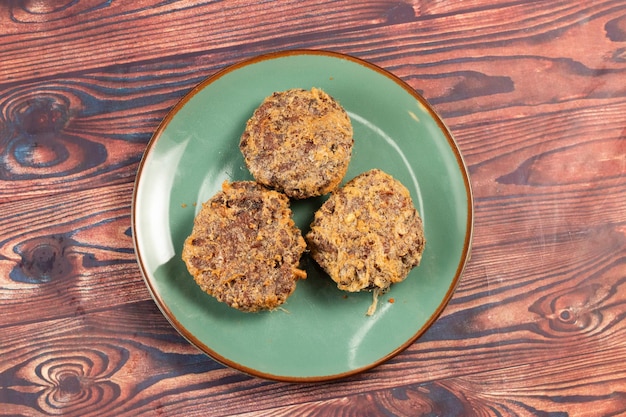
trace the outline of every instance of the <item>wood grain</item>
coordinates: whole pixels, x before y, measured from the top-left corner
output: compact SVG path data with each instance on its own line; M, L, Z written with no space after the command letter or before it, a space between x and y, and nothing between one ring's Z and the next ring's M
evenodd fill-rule
M0 221L0 235L7 237L3 240L0 255L0 312L4 318L0 327L17 322L28 322L82 314L86 311L95 310L122 303L149 298L138 271L131 240L129 208L132 186L128 184L62 195L58 197L38 198L33 205L22 201L3 204L2 217ZM24 310L19 307L27 303L43 307ZM51 309L44 306L55 305Z
M626 414L626 325L626 123L626 4L622 1L385 1L276 1L262 2L57 0L48 2L26 0L0 3L0 415L197 416L377 415L412 416L605 416ZM476 210L472 257L453 298L441 317L422 337L394 359L366 373L333 383L293 384L264 381L223 367L198 351L175 332L150 299L134 257L130 227L130 205L137 166L150 137L169 109L199 82L224 67L256 54L291 48L329 49L367 59L396 74L428 99L441 114L457 140L470 171Z
M0 199L25 198L53 186L61 191L78 183L96 185L108 181L124 181L134 170L147 140L166 111L195 84L218 69L214 64L207 69L207 59L224 60L227 53L211 53L201 57L176 55L170 59L132 64L109 64L97 72L79 74L7 88L0 101L8 138L2 149L4 169L0 181L6 181ZM336 48L372 60L397 74L428 98L448 121L470 115L473 123L480 123L482 118L501 121L502 109L518 118L548 111L561 120L573 98L568 89L592 79L595 86L579 98L588 100L592 110L604 105L605 100L622 97L626 94L624 65L619 63L619 42L613 42L608 34L604 41L585 44L580 55L586 61L564 60L553 54L539 54L542 43L531 39L535 36L548 36L550 32L544 33L547 18L535 11L536 5L520 5L519 13L537 20L535 34L528 30L515 32L517 36L489 49L493 55L483 56L474 49L441 51L435 45L445 39L424 41L421 37L451 36L452 27L424 36L416 23L394 24L391 32L388 25L365 29L364 39L373 42L363 51L356 51L341 45L328 44L315 47ZM492 10L466 11L465 18L485 24L498 16L499 8ZM581 21L569 16L560 39L580 38ZM618 22L620 9L608 2L597 13L610 13L610 22ZM584 22L585 30L601 31L604 20L596 19L596 25ZM257 52L253 49L229 57L228 64ZM397 49L410 57L397 66ZM521 56L510 56L508 50L519 48L527 52ZM556 85L562 87L558 91L534 87L538 85ZM482 38L477 34L476 42L483 48ZM532 40L534 52L530 54L528 45ZM525 68L534 68L531 78ZM303 46L286 43L283 47ZM441 18L448 26L452 20ZM384 50L379 42L385 38ZM415 62L415 57L428 57ZM459 134L451 123L455 136Z

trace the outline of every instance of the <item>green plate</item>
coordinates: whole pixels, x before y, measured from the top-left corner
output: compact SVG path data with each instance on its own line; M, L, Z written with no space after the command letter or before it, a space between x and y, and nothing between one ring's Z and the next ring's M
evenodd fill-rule
M146 283L156 303L169 321L186 339L219 362L253 375L282 381L320 381L340 378L372 368L397 354L416 340L437 318L451 297L469 256L473 221L472 195L467 170L455 141L442 121L425 100L401 80L373 64L348 56L330 52L294 50L260 56L225 69L204 81L183 98L166 117L149 143L138 172L133 199L132 224L137 258ZM183 242L192 229L193 220L202 203L219 190L223 181L251 179L238 148L239 139L248 118L265 97L273 92L295 88L319 87L337 99L352 118L355 141L352 158L344 182L371 168L380 168L398 179L410 190L415 204L423 219L427 242L421 265L413 270L404 282L393 285L388 293L380 298L377 311L372 317L365 314L372 300L371 293L343 293L312 261L308 261L306 280L298 282L297 288L280 310L258 313L243 313L218 302L200 290L188 273L181 257ZM305 234L322 197L291 203L296 223Z

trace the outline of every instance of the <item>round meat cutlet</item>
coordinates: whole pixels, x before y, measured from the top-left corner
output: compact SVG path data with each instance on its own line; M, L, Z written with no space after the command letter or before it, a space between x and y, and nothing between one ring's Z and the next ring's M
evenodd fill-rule
M337 101L320 89L312 88L311 90L295 89L274 93L263 101L248 121L240 140L240 149L244 157L246 165L256 181L269 187L283 192L290 197L298 199L322 195L336 189L345 175L351 156L353 141L353 131L350 119L346 112Z
M339 289L354 292L364 290L375 290L379 292L387 290L391 284L404 280L412 269L420 263L425 244L422 221L412 202L409 191L397 180L379 169L374 169L361 174L350 181L342 188L335 192L330 197L315 214L310 231L306 237L312 257L328 274L337 284Z
M182 256L190 273L202 290L234 308L250 312L272 309L282 304L295 289L297 280L306 278L306 272L299 268L300 258L306 247L300 231L293 222L288 198L282 194L268 189L252 181L229 182L222 184L222 190L205 202L196 217L191 235L185 240Z

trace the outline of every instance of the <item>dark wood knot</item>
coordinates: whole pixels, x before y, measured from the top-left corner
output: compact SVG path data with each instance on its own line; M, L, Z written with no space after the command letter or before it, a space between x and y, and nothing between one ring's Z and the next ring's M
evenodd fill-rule
M13 108L14 114L14 118L17 123L17 128L28 135L32 135L50 133L56 133L65 127L69 119L69 102L62 96L47 95L28 100L17 102Z
M70 154L65 144L59 140L59 134L69 122L69 101L61 95L43 93L40 95L34 96L27 95L16 97L6 105L6 126L3 141L8 141L3 154L6 166L16 172L24 172L24 168L44 168L62 164L69 158Z
M601 303L610 295L610 291L602 285L596 284L590 284L565 290L561 293L542 298L533 305L530 310L543 316L545 321L539 322L539 326L544 333L552 336L592 332L601 325L602 321Z
M402 2L396 2L391 5L385 12L385 19L387 24L395 24L412 22L416 19L416 15L414 7L410 4Z
M18 246L15 250L21 257L21 261L17 264L9 274L11 279L18 282L41 284L65 278L73 274L74 267L70 257L70 248L73 244L71 239L63 235L54 235L35 239L26 242Z
M109 355L111 347L103 346L103 350L89 349L75 350L70 353L64 350L49 351L33 360L37 361L34 368L34 376L38 379L31 382L37 385L46 387L39 393L38 402L40 408L47 413L54 414L64 413L62 414L82 415L108 404L119 396L120 390L119 386L109 380L112 370L117 369L128 360L128 352L122 349L125 353L121 355L117 354ZM111 363L110 360L117 361L122 360L118 363Z
M605 25L605 29L606 35L611 41L618 42L622 42L626 41L626 15L623 15L609 21Z
M87 100L85 96L76 95L71 91L64 91L58 86L57 90L42 88L31 91L16 91L6 97L2 104L0 126L0 179L13 181L65 176L92 168L106 161L107 155L106 148L101 144L76 135L69 131L71 119L78 114L72 107L81 108L83 100Z

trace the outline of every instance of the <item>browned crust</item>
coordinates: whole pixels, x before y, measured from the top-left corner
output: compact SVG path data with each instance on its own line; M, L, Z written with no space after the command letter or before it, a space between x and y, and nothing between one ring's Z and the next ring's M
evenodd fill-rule
M349 116L337 101L320 89L314 88L309 91L302 89L292 89L274 93L263 101L248 121L240 140L240 148L248 168L257 182L283 192L290 197L300 199L325 194L336 189L345 175L351 156L353 141L353 131Z
M299 230L293 222L288 198L282 194L250 181L241 181L232 183L224 182L221 191L205 202L196 217L191 235L185 241L182 256L190 273L201 288L210 295L236 309L250 312L275 308L283 303L295 289L297 280L306 278L306 272L299 268L300 258L305 249L305 243Z
M333 194L316 213L311 228L306 238L312 257L330 276L342 290L355 291L376 289L385 290L392 284L404 280L412 268L419 265L425 245L422 221L412 202L409 191L397 180L380 170L375 169L359 175Z

